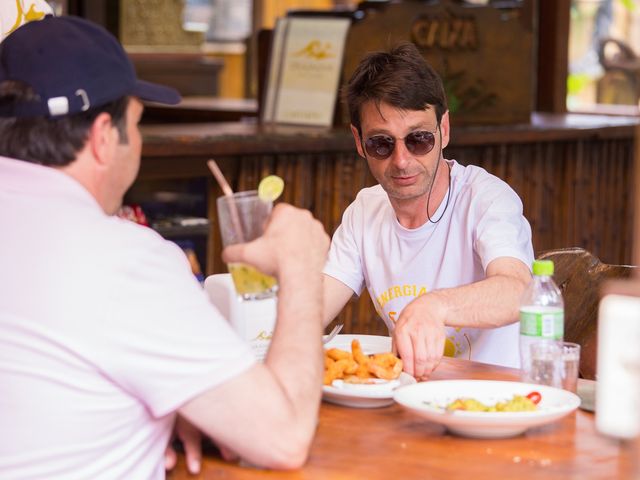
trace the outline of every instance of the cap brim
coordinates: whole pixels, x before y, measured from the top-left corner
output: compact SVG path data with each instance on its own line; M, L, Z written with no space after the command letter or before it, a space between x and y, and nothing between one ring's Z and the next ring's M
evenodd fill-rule
M165 86L141 80L137 80L133 91L131 94L143 100L172 105L179 104L181 97L177 90L170 87Z

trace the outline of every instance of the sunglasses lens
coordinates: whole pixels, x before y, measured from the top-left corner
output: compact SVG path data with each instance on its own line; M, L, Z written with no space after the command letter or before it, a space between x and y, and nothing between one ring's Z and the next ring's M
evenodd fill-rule
M365 142L365 148L368 154L372 157L380 160L388 158L391 154L395 145L395 140L391 137L384 135L377 135L367 139Z
M433 133L428 131L417 131L411 133L405 137L405 144L407 148L412 154L419 155L424 155L430 152L435 147L435 137Z

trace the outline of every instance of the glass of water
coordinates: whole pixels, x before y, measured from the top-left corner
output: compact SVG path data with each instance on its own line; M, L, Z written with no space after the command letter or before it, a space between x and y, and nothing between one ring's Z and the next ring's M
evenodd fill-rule
M577 389L577 383L579 370L580 346L576 343L556 341L549 341L532 344L530 347L530 382L564 389L575 393Z

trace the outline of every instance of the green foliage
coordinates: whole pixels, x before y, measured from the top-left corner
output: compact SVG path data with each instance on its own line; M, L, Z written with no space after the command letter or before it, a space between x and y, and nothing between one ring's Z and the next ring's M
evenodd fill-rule
M449 89L448 88L446 92L448 107L450 112L452 113L456 113L460 108L460 100L456 95L454 92Z
M633 0L619 0L622 5L630 11L635 11L635 10L637 6L636 4L637 2Z
M570 74L567 79L567 93L570 95L576 95L592 81L592 77L587 74L580 73L578 74Z

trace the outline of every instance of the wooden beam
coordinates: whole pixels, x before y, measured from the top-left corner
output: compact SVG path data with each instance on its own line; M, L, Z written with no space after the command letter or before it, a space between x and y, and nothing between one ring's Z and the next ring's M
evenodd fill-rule
M563 113L567 111L566 105L568 66L568 49L570 25L570 14L571 0L539 0L537 69L538 75L536 110L546 112Z
M640 188L637 187L640 185L640 125L636 126L634 141L634 148L635 154L633 168L634 181L632 186L633 190L631 198L633 199L632 211L634 212L633 245L632 244L633 265L640 266ZM635 278L640 278L640 269L634 273Z

